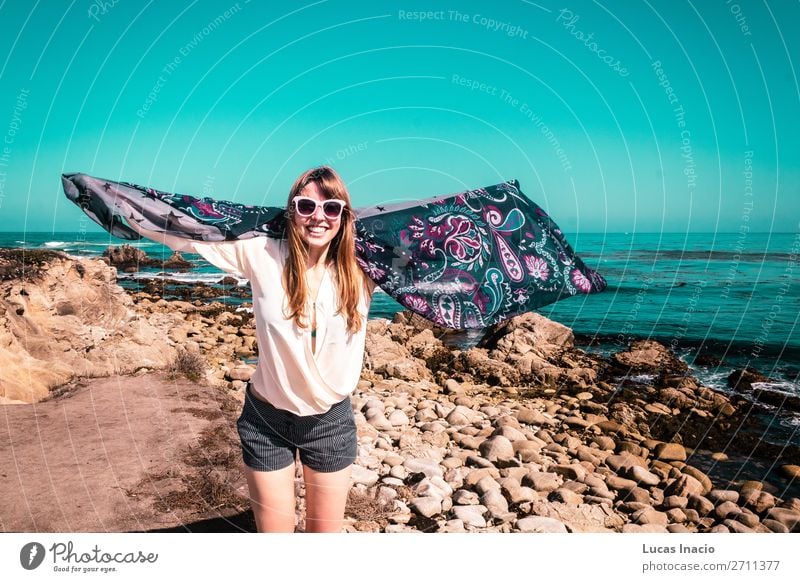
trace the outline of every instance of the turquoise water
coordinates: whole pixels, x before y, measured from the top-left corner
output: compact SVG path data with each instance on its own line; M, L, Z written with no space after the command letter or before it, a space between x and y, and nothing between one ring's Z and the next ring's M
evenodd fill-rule
M734 369L748 364L778 381L773 388L800 393L800 334L797 327L800 310L800 287L799 276L800 234L769 233L719 234L618 234L581 234L566 235L580 257L606 277L609 284L605 293L569 298L538 310L544 315L573 328L583 349L606 354L621 350L631 338L655 338L674 349L706 384L724 388L726 376ZM125 242L103 233L6 233L0 233L0 246L58 249L78 257L99 256L107 246ZM195 255L186 256L197 265L192 272L168 274L170 278L215 283L223 274ZM385 293L376 293L369 317L390 317L402 308ZM157 243L145 239L132 244L153 257L166 258L172 251ZM120 283L127 288L136 288L138 278L159 276L155 269L133 274L120 273ZM698 354L711 355L723 361L713 365L693 365ZM480 337L472 332L454 340L466 346ZM234 304L240 299L226 298Z

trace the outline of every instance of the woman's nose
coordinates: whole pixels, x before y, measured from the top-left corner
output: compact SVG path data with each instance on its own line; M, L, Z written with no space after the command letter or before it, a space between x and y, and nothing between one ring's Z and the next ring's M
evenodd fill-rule
M324 210L322 205L317 205L312 216L315 220L323 220L325 219Z

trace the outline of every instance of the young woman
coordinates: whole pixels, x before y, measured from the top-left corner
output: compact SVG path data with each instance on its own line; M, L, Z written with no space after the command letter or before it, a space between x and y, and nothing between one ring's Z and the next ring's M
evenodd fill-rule
M131 227L142 235L169 246L172 250L196 253L223 270L251 281L259 356L256 370L247 386L244 407L237 424L241 442L252 507L259 532L293 532L295 528L295 456L299 453L305 485L306 532L340 532L350 485L350 470L357 453L356 429L349 396L360 378L366 334L367 315L375 284L363 274L355 259L355 217L346 186L332 168L324 166L306 171L297 178L289 193L285 240L263 237L221 242L200 242L146 230L130 220Z

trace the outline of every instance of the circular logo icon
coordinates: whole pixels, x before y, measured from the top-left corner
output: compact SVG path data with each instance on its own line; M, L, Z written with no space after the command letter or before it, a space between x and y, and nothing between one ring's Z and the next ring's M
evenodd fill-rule
M20 562L23 568L27 570L32 570L41 565L45 557L45 547L41 544L34 541L23 546L20 553Z

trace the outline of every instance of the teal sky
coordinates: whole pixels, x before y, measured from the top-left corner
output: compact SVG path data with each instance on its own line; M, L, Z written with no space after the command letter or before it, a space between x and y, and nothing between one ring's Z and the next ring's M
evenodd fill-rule
M0 231L77 231L83 214L62 195L60 173L79 172L178 192L281 207L295 177L307 167L331 163L347 182L356 206L428 197L515 179L568 232L738 232L742 226L754 231L793 232L800 230L800 93L797 67L800 3L740 1L456 2L269 2L42 1L0 1Z

